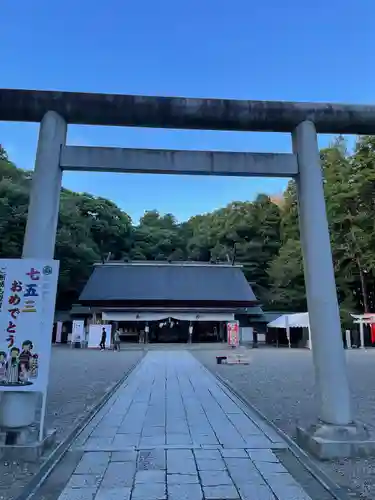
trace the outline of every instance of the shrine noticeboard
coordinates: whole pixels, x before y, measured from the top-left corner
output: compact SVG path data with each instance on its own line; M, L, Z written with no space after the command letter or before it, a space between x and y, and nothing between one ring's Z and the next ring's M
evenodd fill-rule
M51 352L52 334L59 265L58 261L30 259L0 259L0 391L36 391L45 393L48 385Z
M79 341L80 342L84 340L85 340L84 321L85 320L74 320L72 326L72 340L71 338L72 343Z
M238 322L230 322L228 323L227 324L227 337L228 345L233 347L237 347L239 344L239 326Z

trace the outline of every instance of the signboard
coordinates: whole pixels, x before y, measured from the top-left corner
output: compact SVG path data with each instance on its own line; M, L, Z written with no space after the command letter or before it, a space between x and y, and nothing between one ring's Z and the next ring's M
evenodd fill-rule
M85 340L84 324L84 320L74 320L72 326L72 343L76 342L80 342L84 340Z
M241 330L241 341L245 343L248 343L253 342L253 328L251 327L242 327Z
M30 259L0 259L0 391L36 391L45 393L48 385L52 338L52 334L59 265L57 261Z
M61 343L62 337L62 329L63 323L59 321L56 326L56 338L55 342L57 343Z
M239 344L239 326L238 322L228 322L227 325L227 337L228 345L232 346L233 347L237 347Z
M89 329L88 348L99 348L101 342L103 331L104 330L106 334L105 343L105 348L109 348L111 344L111 335L112 325L104 325L90 324Z

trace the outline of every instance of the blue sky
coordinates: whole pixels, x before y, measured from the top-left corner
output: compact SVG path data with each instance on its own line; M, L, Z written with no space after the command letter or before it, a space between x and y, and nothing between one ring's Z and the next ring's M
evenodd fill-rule
M54 89L72 91L271 100L322 101L361 103L375 103L375 68L373 64L375 2L368 0L261 0L188 0L131 1L109 0L102 2L63 0L2 0L0 40L1 72L0 86L6 88ZM88 192L112 199L136 221L145 210L156 209L163 213L172 212L180 220L221 207L234 200L252 200L260 191L276 195L285 188L286 180L253 178L247 179L119 174L65 173L63 184L69 189ZM285 134L210 132L98 127L69 126L69 144L159 148L289 152L291 148L289 136ZM7 148L12 160L21 168L33 168L38 129L37 124L0 123L0 142ZM332 138L325 136L319 138L323 147Z

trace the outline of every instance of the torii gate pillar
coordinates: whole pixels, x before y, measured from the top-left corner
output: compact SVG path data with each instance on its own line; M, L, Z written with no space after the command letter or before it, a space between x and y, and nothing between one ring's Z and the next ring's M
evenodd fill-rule
M348 456L348 452L353 446L353 441L363 441L368 439L368 434L365 428L353 422L349 385L342 334L326 209L321 165L315 125L308 120L298 125L293 134L293 149L297 157L299 172L296 178L297 185L301 242L303 254L306 291L311 333L312 352L315 371L315 377L319 402L319 422L309 430L298 428L298 438L301 443L320 458L327 459L342 456Z

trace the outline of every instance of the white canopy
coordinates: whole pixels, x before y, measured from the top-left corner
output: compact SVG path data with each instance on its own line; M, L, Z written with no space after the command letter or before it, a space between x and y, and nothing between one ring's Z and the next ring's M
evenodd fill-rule
M291 315L283 315L279 317L266 325L269 327L274 328L287 328L289 324L288 320Z
M287 329L295 327L303 327L310 328L309 320L309 316L308 311L304 313L299 313L287 315L283 315L269 323L267 326L273 328L282 328Z

